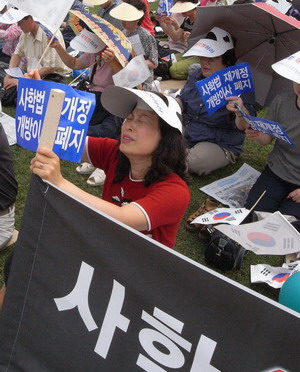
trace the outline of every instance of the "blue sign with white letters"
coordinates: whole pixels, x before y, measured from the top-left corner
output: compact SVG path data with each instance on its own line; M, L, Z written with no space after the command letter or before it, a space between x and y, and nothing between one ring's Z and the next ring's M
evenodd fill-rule
M286 142L292 146L296 146L295 145L289 137L285 130L284 129L279 123L269 120L255 117L246 115L238 106L238 109L241 114L248 123L250 125L251 129L264 133L268 134L278 139L282 140Z
M18 82L18 93L16 113L16 129L17 143L22 147L32 151L36 151L38 146L51 89L59 89L65 91L65 96L53 150L57 154L59 158L76 162L80 162L83 150L89 122L95 109L95 94L77 90L67 85L46 81L22 78Z
M249 64L247 63L242 63L237 65L231 66L214 73L210 76L197 82L196 86L202 98L204 104L207 110L208 114L212 114L229 102L224 98L231 96L237 96L243 93L255 91Z

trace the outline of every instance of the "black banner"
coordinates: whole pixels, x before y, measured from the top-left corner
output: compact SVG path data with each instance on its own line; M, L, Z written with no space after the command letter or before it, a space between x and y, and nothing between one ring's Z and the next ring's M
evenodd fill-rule
M281 306L170 250L85 206L33 176L9 280L7 293L0 321L0 370L37 372L54 371L106 371L123 372L142 371L157 372L170 371L183 372L250 371L275 370L279 367L289 371L299 371L300 322L297 314L284 310Z

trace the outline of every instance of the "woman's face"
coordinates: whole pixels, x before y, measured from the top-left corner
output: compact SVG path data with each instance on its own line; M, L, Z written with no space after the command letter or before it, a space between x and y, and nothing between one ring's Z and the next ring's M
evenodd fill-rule
M158 115L154 112L149 110L137 109L136 107L124 122L121 129L120 147L120 151L130 158L130 156L146 158L152 159L152 155L158 146L161 138Z
M135 20L137 21L122 21L122 27L129 32L133 32L134 31L139 27L138 22L139 24L139 20Z
M187 17L193 21L194 21L194 20L196 16L196 9L191 9L193 10L190 10L186 12L181 13L181 15L185 18Z
M217 56L219 57L211 57L213 58L205 57L200 57L200 61L202 73L204 77L208 77L212 75L215 72L225 68L227 66L223 64L222 60L222 56Z

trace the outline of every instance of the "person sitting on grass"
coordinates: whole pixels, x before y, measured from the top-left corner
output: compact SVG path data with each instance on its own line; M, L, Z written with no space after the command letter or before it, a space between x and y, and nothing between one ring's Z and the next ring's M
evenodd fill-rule
M35 174L89 205L138 231L171 248L175 245L176 237L179 226L190 200L190 193L187 185L188 175L186 168L186 153L182 133L181 110L178 104L174 98L158 93L114 86L105 88L101 98L103 106L114 115L125 119L122 125L120 140L105 138L99 138L87 137L82 160L91 162L95 166L105 170L107 176L105 182L101 199L82 190L64 178L61 173L59 159L50 149L43 147L38 149L36 155L31 162L31 171ZM11 258L7 262L5 271L7 280ZM31 77L39 77L31 73Z
M237 157L242 153L244 139L245 137L244 131L239 129L239 123L245 121L236 108L237 103L247 114L255 115L255 98L253 92L243 94L239 97L234 96L226 98L229 103L212 114L208 114L199 92L195 85L196 82L211 76L214 73L227 67L235 65L236 61L233 39L229 33L215 26L213 29L209 31L205 38L200 40L202 47L196 48L195 53L198 57L200 64L192 70L185 85L177 98L183 108L183 119L185 127L185 136L187 147L187 163L189 172L194 173L200 176L209 174L214 171L236 162ZM189 216L185 225L188 231L196 232L202 227L191 223L194 218L208 210L216 208L218 204L214 202L204 202L206 203ZM210 46L209 50L204 46Z
M144 3L140 0L127 0L110 11L110 14L117 19L122 20L123 32L131 42L134 50L137 55L143 54L151 74L151 75L143 84L143 88L146 90L152 90L152 83L154 79L154 74L153 70L158 66L158 52L155 38L144 28L140 26L145 14L146 8Z
M185 51L187 48L187 42L189 38L192 31L193 25L196 19L197 12L196 9L199 4L198 0L184 0L180 1L177 1L170 10L173 14L181 14L184 18L184 19L180 26L174 17L161 17L160 22L161 27L165 30L166 34L170 37L173 42L181 43L186 46ZM191 65L198 62L197 58L193 57L189 57L187 58L183 57L183 53L179 53L174 55L177 60L169 69L169 74L172 79L182 80L186 80L188 75L188 70Z
M96 106L89 124L87 135L95 137L102 137L117 138L119 134L120 125L114 116L104 108L101 102L101 96L104 89L108 86L114 84L112 77L113 74L117 72L122 68L120 64L116 59L112 50L106 47L101 51L97 53L84 53L79 57L74 57L70 55L58 41L53 41L50 46L54 48L61 59L65 64L73 70L80 70L90 67L90 84L89 91L95 95ZM84 174L89 175L87 182L89 186L99 186L103 185L105 178L105 174L102 169L98 169L87 163L83 163L75 169L80 174Z
M19 41L14 52L11 57L9 64L9 68L19 67L22 60L25 56L27 63L27 71L37 68L37 63L39 62L39 75L45 80L63 83L65 82L65 77L70 71L67 67L57 55L54 50L48 49L41 61L37 61L39 56L42 56L48 45L48 38L39 25L32 17L32 16L20 10L14 10L18 12L15 16L19 18L18 25L22 31ZM3 88L6 89L17 87L18 83L18 79L7 75L4 78L4 83ZM65 49L64 41L61 32L57 31L56 37L61 44L63 49ZM16 95L16 93L11 93Z
M294 216L298 221L300 217L300 149L299 145L300 141L300 68L295 60L300 58L300 52L299 52L290 57L271 66L280 74L293 82L293 91L289 92L283 92L277 95L272 102L268 110L267 119L281 124L295 146L266 134L252 129L244 123L239 123L239 127L246 132L246 136L249 140L254 141L260 145L265 146L271 144L274 140L274 147L269 155L267 165L251 189L246 202L245 207L250 209L260 197L265 190L266 192L253 210L271 212L279 211L283 214ZM297 74L295 72L298 67Z

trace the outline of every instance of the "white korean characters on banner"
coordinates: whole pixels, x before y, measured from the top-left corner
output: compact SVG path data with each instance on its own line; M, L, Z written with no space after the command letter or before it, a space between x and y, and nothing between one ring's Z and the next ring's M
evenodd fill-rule
M141 318L145 323L145 328L141 329L138 336L139 341L145 353L138 354L136 364L145 371L162 371L160 364L167 368L177 369L181 368L185 365L186 359L183 351L191 353L193 344L181 336L182 331L185 324L171 315L154 306L153 316L142 309L141 314ZM125 301L125 296L126 288L116 280L113 280L113 285L108 305L94 350L99 355L106 360L111 346L116 338L120 337L120 331L126 333L132 320L122 314L122 308ZM75 285L71 292L64 297L54 299L58 310L65 311L77 308L80 316L88 332L99 329L94 319L89 306L89 292L94 272L94 268L86 263L82 262ZM211 365L210 362L218 343L204 335L200 335L193 359L192 365L188 372L210 371L214 372L220 371ZM168 352L163 352L154 345L161 344Z
M62 89L65 93L65 97L53 150L60 158L76 162L80 162L89 122L93 113L95 105L95 95L90 93L76 90L67 85L44 81L29 79L19 79L16 117L16 125L17 143L21 146L29 150L33 151L37 150L48 101L51 89Z
M210 76L197 82L196 86L201 96L208 113L211 114L228 103L225 98L231 96L237 96L243 93L254 91L254 85L252 79L251 71L249 65L246 63L242 63L237 65L228 67L214 73Z

